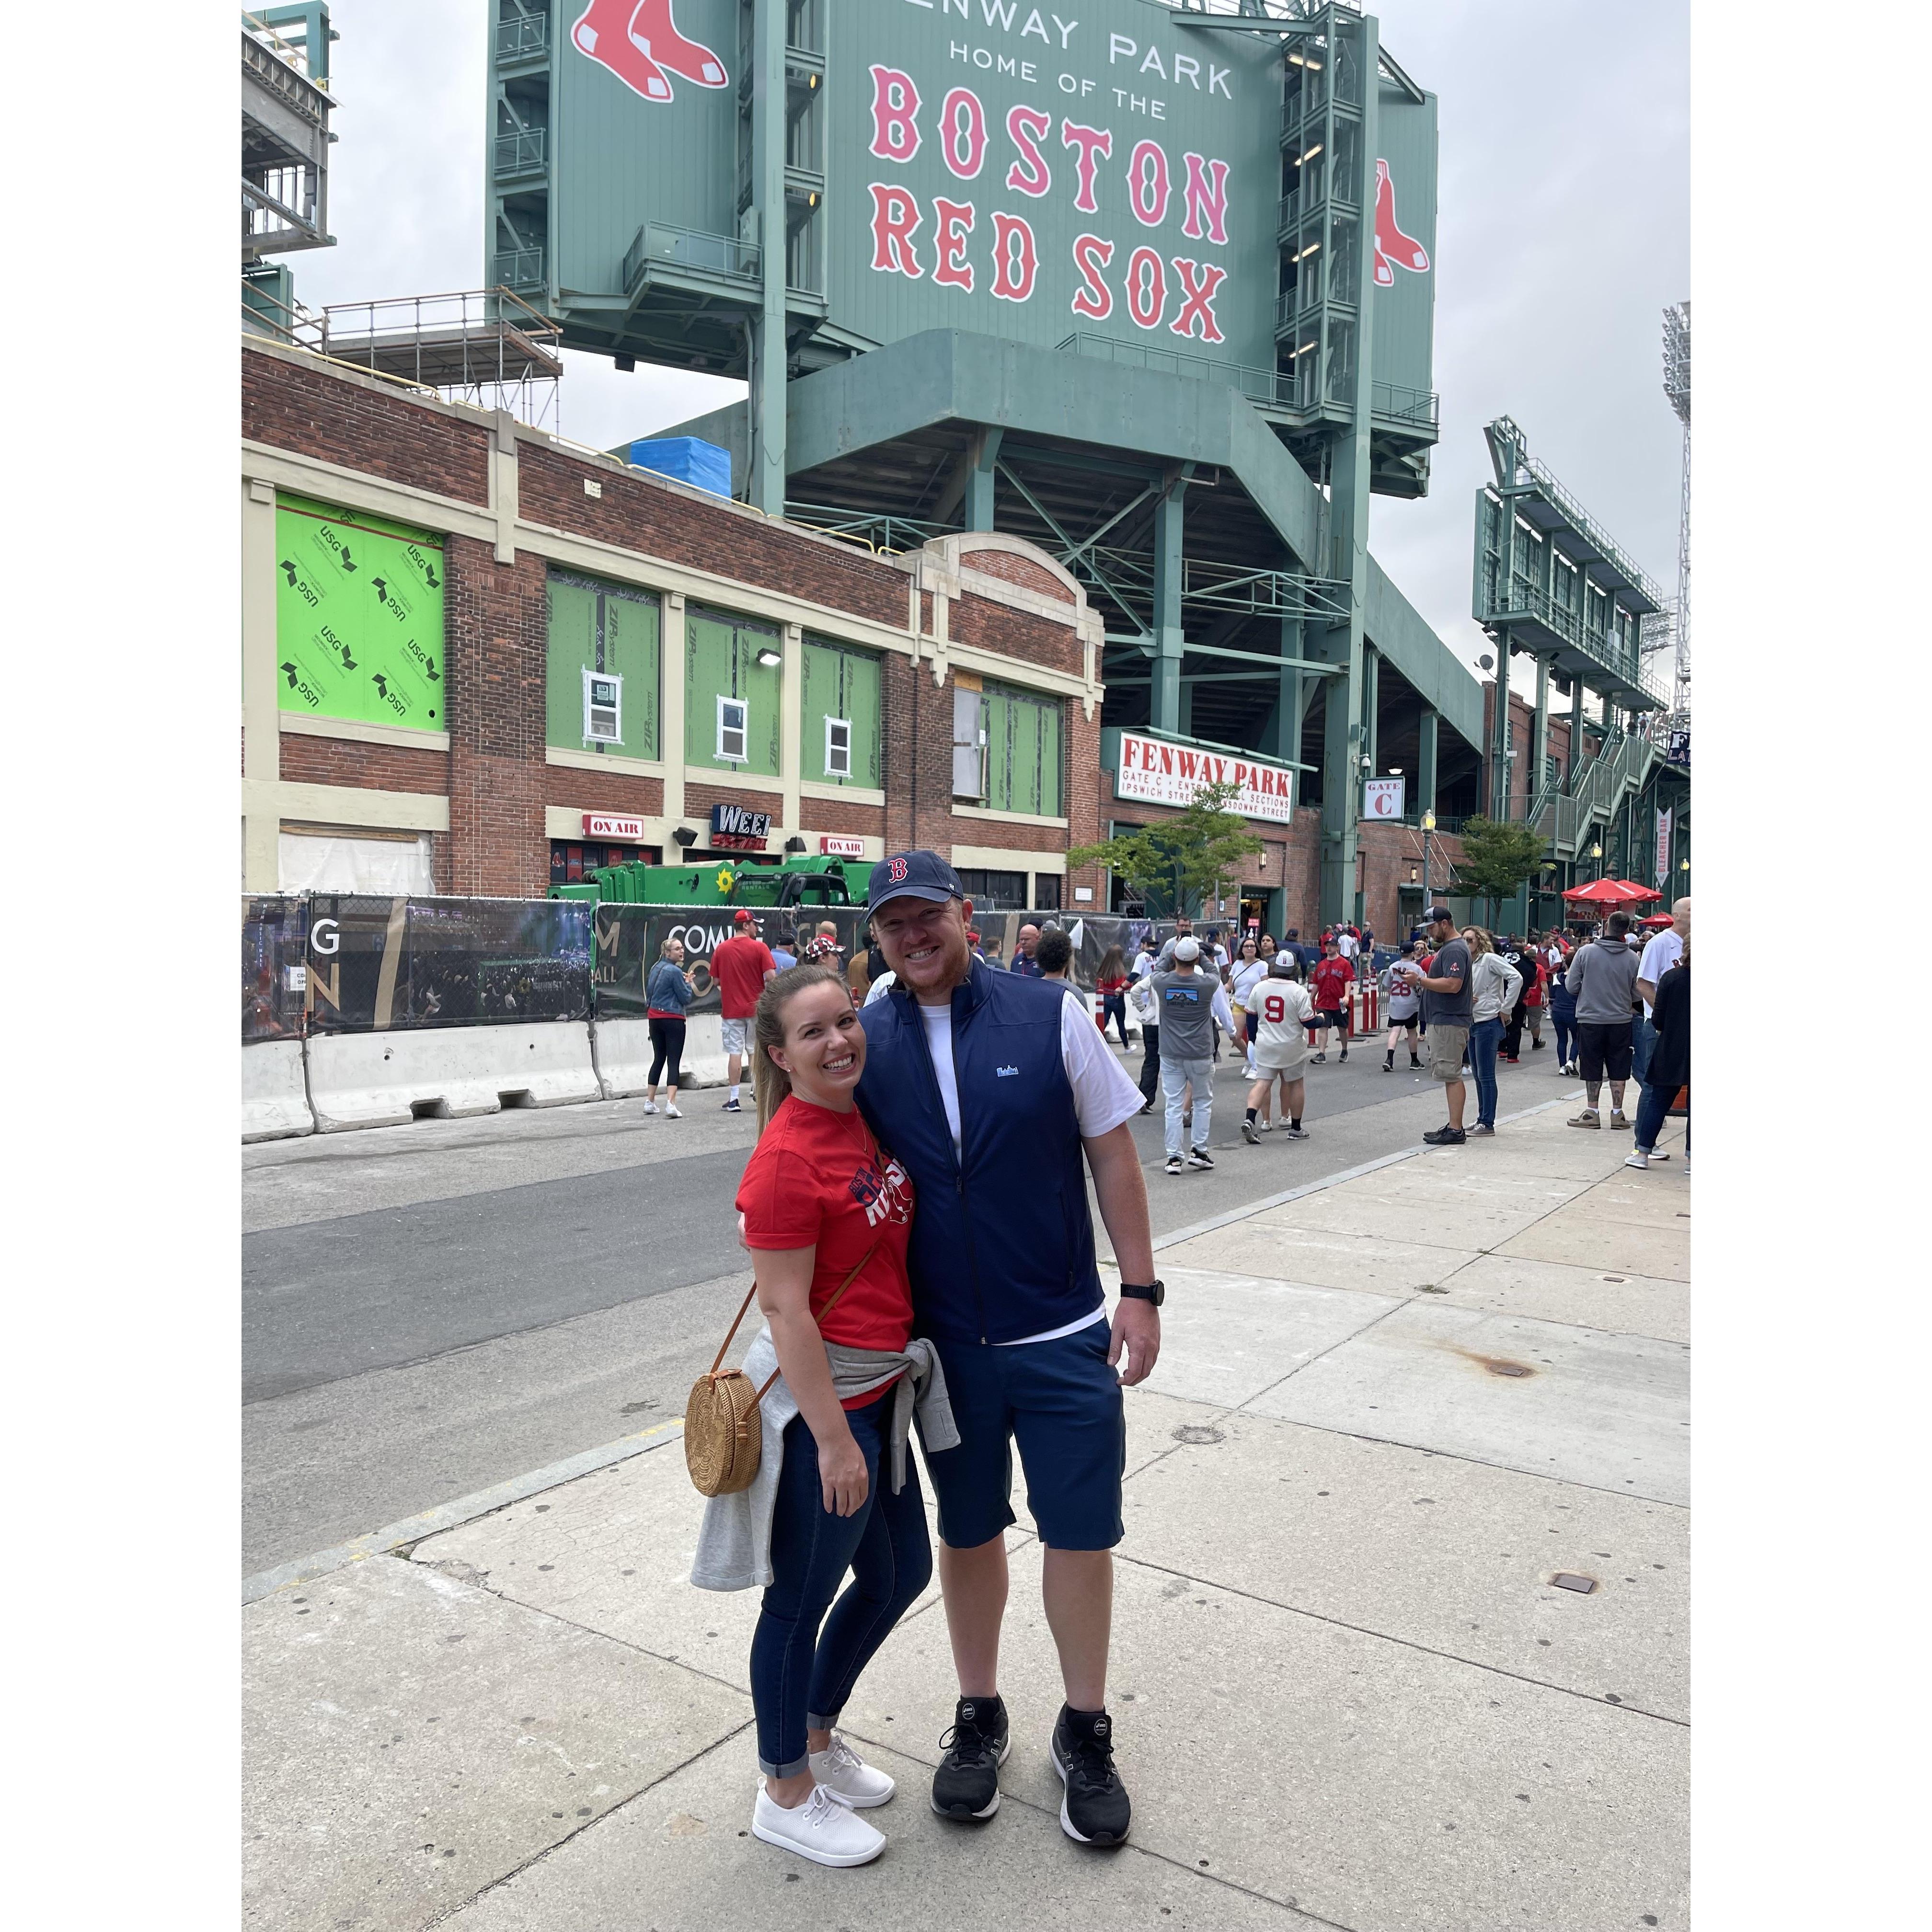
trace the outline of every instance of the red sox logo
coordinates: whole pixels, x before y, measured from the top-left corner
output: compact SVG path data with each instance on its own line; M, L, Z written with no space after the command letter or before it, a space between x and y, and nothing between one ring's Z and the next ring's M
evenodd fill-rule
M1416 274L1426 272L1431 263L1426 248L1400 228L1396 220L1392 178L1387 160L1378 159L1376 166L1373 279L1377 286L1393 286L1395 279L1392 268L1397 266Z
M904 858L896 857L890 860L889 866L889 878L892 884L902 883L908 877L908 866Z
M722 62L710 49L685 37L675 26L673 0L591 0L572 28L572 40L578 50L605 68L644 99L661 105L673 100L672 75L706 88L722 88L729 84L729 76Z

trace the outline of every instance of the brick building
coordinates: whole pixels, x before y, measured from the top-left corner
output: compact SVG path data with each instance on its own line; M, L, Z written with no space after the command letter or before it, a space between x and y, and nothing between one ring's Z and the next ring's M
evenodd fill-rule
M489 413L333 365L302 351L250 343L243 354L243 838L245 890L353 889L529 896L611 859L704 856L733 807L770 815L769 850L836 849L869 857L915 843L946 852L982 903L1106 909L1111 882L1097 870L1068 874L1067 851L1163 810L1145 798L1119 798L1100 747L1102 622L1076 579L1040 548L1003 532L956 533L893 556L788 523ZM1252 822L1268 845L1241 884L1248 911L1274 928L1316 926L1319 812L1300 806ZM1412 826L1364 824L1359 884L1369 921L1386 934L1420 894L1420 836ZM1435 878L1445 878L1454 844L1437 838Z

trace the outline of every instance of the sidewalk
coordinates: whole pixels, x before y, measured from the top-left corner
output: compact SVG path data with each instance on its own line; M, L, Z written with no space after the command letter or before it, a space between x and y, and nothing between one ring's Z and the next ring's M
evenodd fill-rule
M352 1932L713 1932L721 1921L815 1932L827 1924L1340 1928L1354 1932L1588 1932L1688 1924L1688 1185L1677 1159L1642 1174L1622 1168L1629 1135L1566 1130L1567 1102L1502 1124L1494 1142L1412 1155L1167 1246L1165 1349L1154 1377L1127 1396L1130 1453L1110 1695L1136 1826L1124 1850L1094 1853L1064 1838L1044 1741L1061 1694L1039 1601L1040 1547L1017 1528L1002 1676L1016 1733L998 1818L971 1830L938 1819L926 1796L954 1690L937 1592L915 1606L862 1682L844 1728L902 1786L875 1820L891 1842L875 1865L834 1873L775 1851L746 1834L756 1774L745 1663L757 1597L701 1593L685 1582L700 1510L676 1438L416 1544L274 1592L244 1611L246 1922L250 1928Z

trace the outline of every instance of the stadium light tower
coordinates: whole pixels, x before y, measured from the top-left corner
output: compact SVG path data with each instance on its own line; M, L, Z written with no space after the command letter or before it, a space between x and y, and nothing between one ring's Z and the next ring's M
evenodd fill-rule
M1676 666L1673 700L1674 722L1686 724L1690 709L1690 554L1691 446L1690 303L1688 300L1665 309L1664 332L1664 388L1682 425L1682 446L1680 525L1675 620Z

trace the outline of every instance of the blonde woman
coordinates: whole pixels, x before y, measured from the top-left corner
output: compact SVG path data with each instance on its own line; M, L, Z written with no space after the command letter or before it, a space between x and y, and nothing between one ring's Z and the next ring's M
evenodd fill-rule
M649 1115L657 1113L656 1097L660 1075L668 1072L668 1089L664 1113L670 1120L682 1118L676 1105L682 1055L686 1034L686 1011L695 992L694 970L685 968L685 950L682 940L673 936L662 942L659 958L652 965L646 982L647 1024L653 1052L643 1111Z
M1497 1055L1508 1018L1522 984L1521 974L1497 951L1492 935L1479 927L1463 928L1461 936L1469 950L1472 962L1470 983L1472 1018L1468 1042L1469 1064L1477 1092L1478 1117L1472 1133L1493 1137L1498 1100Z

